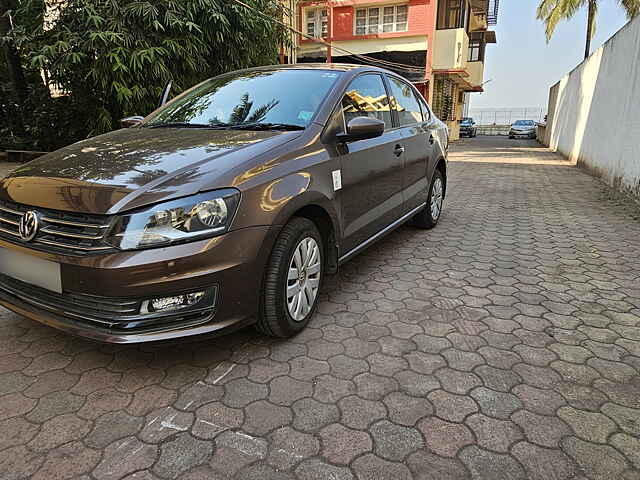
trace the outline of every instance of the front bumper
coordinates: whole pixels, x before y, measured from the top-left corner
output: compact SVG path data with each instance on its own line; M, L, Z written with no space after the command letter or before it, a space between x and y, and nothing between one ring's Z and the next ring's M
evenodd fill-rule
M110 343L134 343L168 339L207 333L224 333L252 323L258 310L263 270L277 233L277 228L264 226L237 230L215 238L165 248L122 252L83 257L63 256L26 249L22 246L0 241L0 247L16 250L60 263L63 293L59 294L0 275L0 304L17 313L72 334ZM203 303L192 309L167 313L146 313L139 311L145 299L169 296L206 289L210 294Z
M531 130L533 131L510 131L509 134L510 137L521 138L536 138L537 135L535 130Z

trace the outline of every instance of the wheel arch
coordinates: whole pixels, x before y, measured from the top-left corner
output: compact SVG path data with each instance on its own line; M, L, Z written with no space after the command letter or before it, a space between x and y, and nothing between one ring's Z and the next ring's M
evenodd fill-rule
M298 217L306 218L313 222L319 230L325 244L324 247L326 259L326 272L330 274L337 272L338 264L338 244L340 236L340 228L337 213L332 204L332 201L319 193L308 192L308 194L299 195L290 200L278 215L275 223L282 226L286 225L291 218Z

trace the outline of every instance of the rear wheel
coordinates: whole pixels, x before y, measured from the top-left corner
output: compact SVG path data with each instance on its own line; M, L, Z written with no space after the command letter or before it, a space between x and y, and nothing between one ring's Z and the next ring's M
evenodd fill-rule
M277 239L266 268L260 315L256 326L258 330L270 336L283 337L290 337L304 329L313 315L317 306L319 290L323 278L324 254L322 238L315 224L306 218L293 218L283 229Z
M445 187L444 182L444 178L442 173L439 169L435 171L430 187L428 199L426 208L417 214L413 219L411 223L419 228L430 229L436 226L442 213Z

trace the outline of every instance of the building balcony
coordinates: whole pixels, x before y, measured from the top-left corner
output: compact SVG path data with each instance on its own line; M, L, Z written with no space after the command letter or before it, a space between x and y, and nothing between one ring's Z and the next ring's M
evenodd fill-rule
M433 67L434 71L443 71L452 72L463 71L466 69L468 54L469 38L464 28L435 30L435 48L433 54Z
M469 61L466 66L466 70L469 76L465 80L473 87L481 87L484 80L484 61Z

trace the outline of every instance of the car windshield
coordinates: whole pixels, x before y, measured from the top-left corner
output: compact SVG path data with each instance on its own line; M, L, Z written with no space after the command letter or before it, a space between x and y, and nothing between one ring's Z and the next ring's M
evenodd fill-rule
M533 126L534 124L535 123L531 120L519 120L514 123L515 126Z
M473 123L473 119L471 118L463 118L461 122L461 124L471 124Z
M341 72L325 70L297 69L284 69L268 71L248 71L223 75L213 78L198 85L155 112L146 120L143 126L150 127L199 128L244 128L303 129L308 125Z

